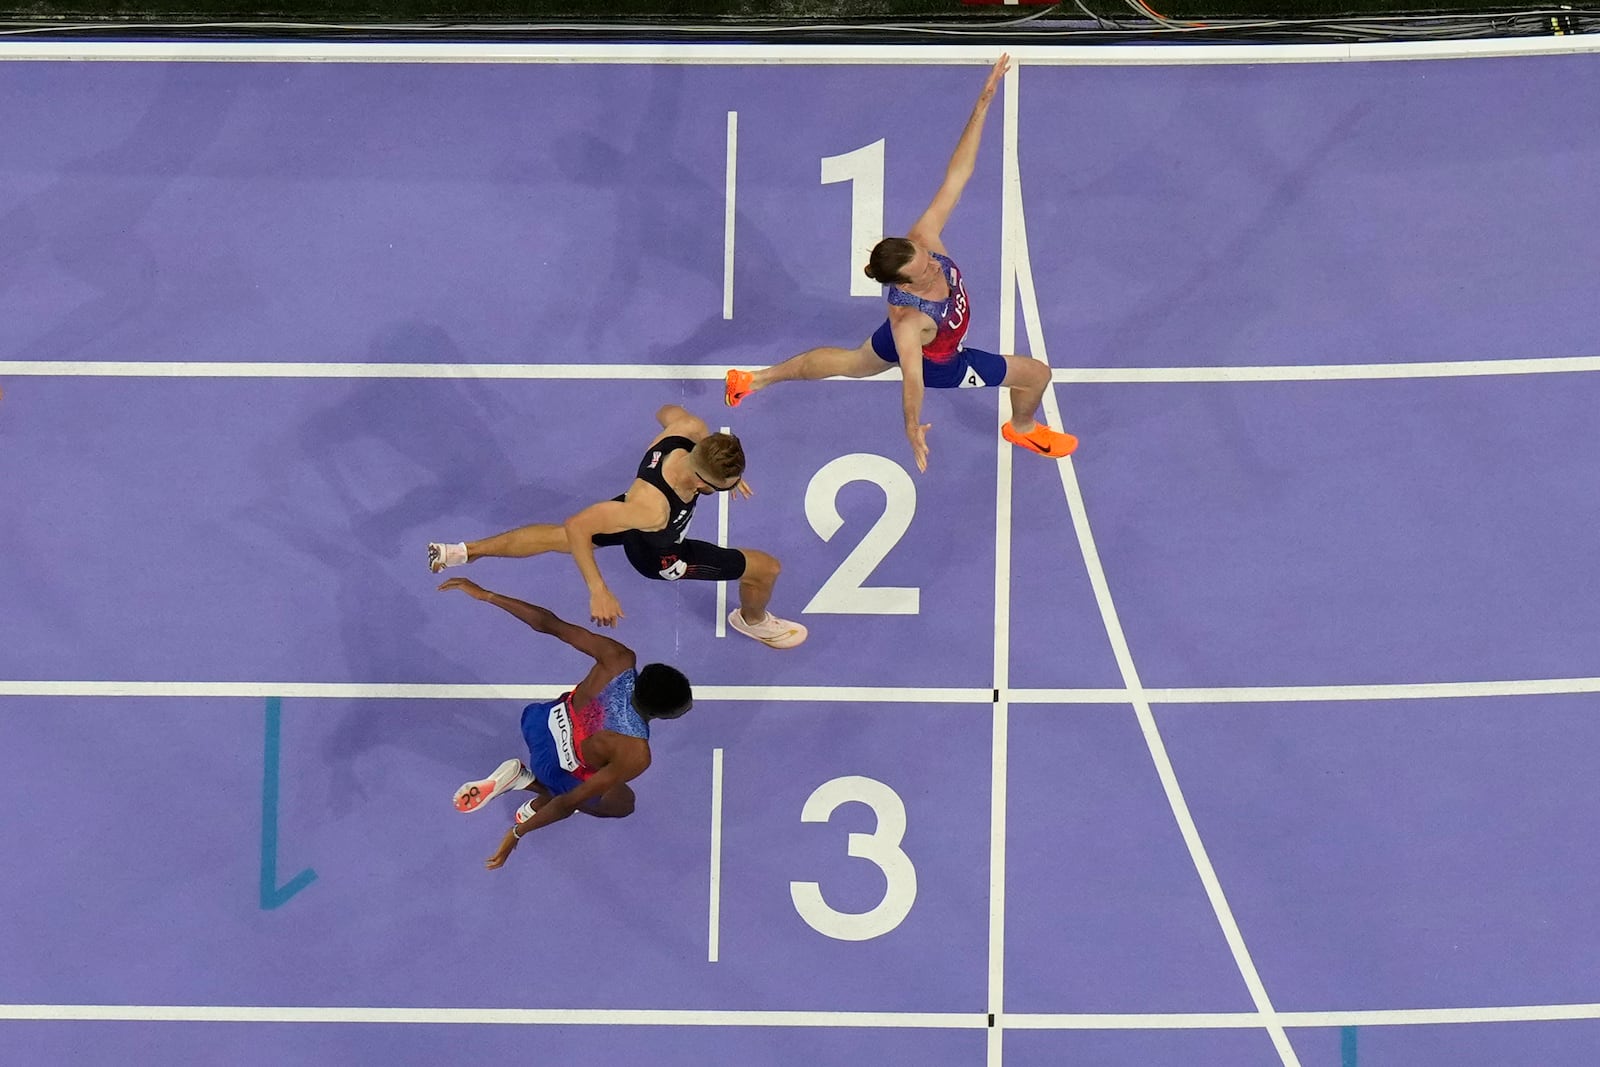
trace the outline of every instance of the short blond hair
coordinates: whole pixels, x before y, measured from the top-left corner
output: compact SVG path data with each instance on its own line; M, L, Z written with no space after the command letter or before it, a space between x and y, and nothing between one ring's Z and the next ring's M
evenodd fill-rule
M699 442L693 450L694 458L703 471L719 483L741 477L745 469L746 459L740 440L730 433L717 433L708 436Z

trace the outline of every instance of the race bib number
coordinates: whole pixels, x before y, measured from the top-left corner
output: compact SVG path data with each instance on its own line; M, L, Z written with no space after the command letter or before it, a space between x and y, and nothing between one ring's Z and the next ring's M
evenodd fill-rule
M551 709L548 720L548 728L555 743L559 762L563 769L573 773L580 766L575 747L572 722L564 700Z

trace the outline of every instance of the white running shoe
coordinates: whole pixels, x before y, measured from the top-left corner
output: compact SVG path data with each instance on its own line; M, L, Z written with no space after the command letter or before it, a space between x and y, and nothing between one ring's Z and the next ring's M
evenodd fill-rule
M524 788L534 780L532 772L518 759L509 759L501 764L490 777L482 780L465 783L456 792L454 802L456 809L464 813L480 810L488 800L508 791Z
M428 561L431 572L437 573L446 568L463 565L468 563L466 543L428 543Z
M729 616L729 623L735 630L774 648L785 649L797 646L806 640L809 631L804 625L779 618L768 612L760 623L751 625L745 621L739 609L734 609Z

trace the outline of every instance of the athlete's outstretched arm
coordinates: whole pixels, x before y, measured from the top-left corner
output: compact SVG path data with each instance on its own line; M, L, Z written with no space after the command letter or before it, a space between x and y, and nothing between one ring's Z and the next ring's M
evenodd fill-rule
M438 586L439 591L459 589L475 599L499 607L536 631L553 636L592 658L598 663L618 664L629 660L618 671L627 669L635 654L621 643L564 620L546 608L488 590L463 577L454 577Z
M908 309L894 308L890 312L891 328L902 373L902 400L906 434L912 446L914 457L920 472L926 472L928 449L926 442L926 432L932 425L920 423L925 388L923 378L923 359L921 349L921 326L918 320L926 318L919 312Z
M576 813L587 801L600 797L616 786L639 776L649 766L650 758L647 745L628 746L625 752L612 754L584 784L566 793L555 795L539 807L531 818L522 823L513 825L504 836L498 850L485 861L487 869L494 870L502 866L521 838L534 831ZM592 753L592 738L586 751Z
M566 520L563 525L567 535L568 549L590 592L591 621L603 626L614 626L623 613L619 603L606 584L599 570L591 537L596 534L618 533L630 530L654 531L663 528L668 518L666 502L656 493L637 496L630 490L629 498L622 501L603 501L584 509Z
M990 72L952 156L943 182L930 205L908 233L910 239L942 250L941 233L973 172L988 108L1001 79L1009 68L1009 55L1003 54Z

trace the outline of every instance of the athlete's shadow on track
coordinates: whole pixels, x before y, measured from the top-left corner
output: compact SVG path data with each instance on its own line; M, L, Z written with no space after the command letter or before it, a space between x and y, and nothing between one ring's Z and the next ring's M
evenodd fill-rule
M276 473L247 519L306 557L304 576L335 602L346 677L364 683L456 682L472 680L472 669L424 637L438 618L432 613L435 579L426 569L423 532L467 501L496 502L490 511L525 510L535 488L517 485L518 472L485 427L512 412L490 381L378 378L329 384L333 402L286 425L263 469ZM450 789L487 759L501 760L508 739L505 721L484 716L482 706L447 700L394 702L365 699L346 703L323 748L329 786L324 806L342 811L365 793L360 770L363 755L378 746L396 746L440 767ZM430 323L402 322L385 328L365 357L378 362L466 362L446 333Z
M661 211L662 190L682 191L680 202L715 205L718 220L725 195L720 167L713 177L678 160L671 140L663 141L663 132L680 128L685 112L705 111L704 100L694 96L690 70L668 67L657 72L631 141L624 145L587 131L563 136L552 155L569 181L616 190L617 216L607 222L612 233L628 235L627 245L619 245L615 271L607 280L608 288L622 294L647 289L648 275L663 258L682 271L704 277L713 292L722 292L722 258L705 255L707 215L693 210ZM638 353L641 358L668 363L700 363L715 360L776 362L808 347L833 344L854 347L878 325L870 314L861 314L859 326L839 333L837 301L814 299L816 284L801 273L808 268L758 226L773 221L736 208L735 319L723 320L719 303L708 306L699 326L686 338ZM710 407L721 406L719 383L687 382L684 403L703 418L716 418ZM595 315L582 340L589 351L604 343L604 317ZM791 351L768 338L808 338Z
M27 281L39 271L41 259L78 283L85 296L43 335L29 340L26 355L31 359L128 358L128 354L162 347L176 323L205 317L213 305L236 305L252 300L250 285L224 257L212 257L204 286L193 289L174 288L161 268L161 235L144 225L153 206L185 178L191 177L236 110L237 98L229 93L196 91L209 75L180 65L166 72L143 113L120 141L64 164L53 184L0 215L0 295ZM185 249L189 256L209 256L206 249Z

